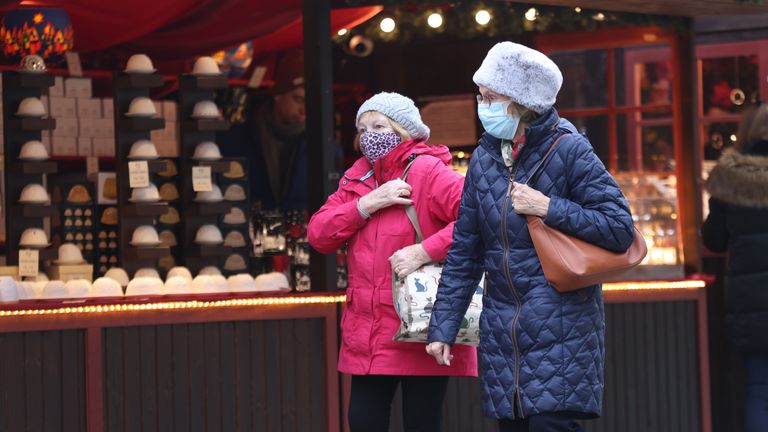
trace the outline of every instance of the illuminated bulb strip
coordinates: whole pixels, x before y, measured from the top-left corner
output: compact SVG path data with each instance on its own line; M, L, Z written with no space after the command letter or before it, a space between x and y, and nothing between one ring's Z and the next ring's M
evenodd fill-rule
M641 282L633 282L607 283L603 284L603 291L620 291L643 290L655 290L678 289L701 289L706 287L706 282L698 280L688 280L686 281L663 281Z
M165 302L138 304L91 305L72 307L63 307L51 309L0 310L0 317L15 316L44 315L73 314L84 314L138 311L179 310L252 306L325 304L346 302L346 294L330 296L295 297L279 297L235 299L208 301L200 301L196 300L177 302Z

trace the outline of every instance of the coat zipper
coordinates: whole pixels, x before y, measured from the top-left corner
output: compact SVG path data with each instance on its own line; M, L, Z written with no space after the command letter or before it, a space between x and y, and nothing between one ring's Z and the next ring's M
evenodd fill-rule
M510 168L509 183L503 204L501 224L502 237L504 245L504 273L508 283L509 288L515 302L516 307L511 329L511 335L515 357L514 386L512 413L513 419L515 418L515 409L514 404L517 403L521 417L524 418L519 389L520 355L516 334L516 329L520 314L522 303L513 285L509 265L510 245L507 230L507 218L511 197L510 197L513 185L515 172L516 170Z

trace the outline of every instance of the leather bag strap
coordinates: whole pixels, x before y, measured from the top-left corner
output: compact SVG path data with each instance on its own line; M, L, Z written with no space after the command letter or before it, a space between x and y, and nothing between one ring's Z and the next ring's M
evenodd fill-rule
M563 137L567 134L567 132L559 135L554 141L548 150L529 176L527 181L525 183L528 187L531 181L539 172L543 166L546 161L555 149L558 144Z
M420 226L415 208L412 204L408 206L404 207L404 209L409 220L415 229L417 242L421 243L424 238ZM401 178L405 182L407 183L407 178L410 170L416 159L416 154L406 167Z

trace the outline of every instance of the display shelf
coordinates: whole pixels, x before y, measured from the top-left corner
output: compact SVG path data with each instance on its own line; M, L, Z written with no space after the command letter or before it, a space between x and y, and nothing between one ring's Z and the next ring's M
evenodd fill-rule
M10 173L20 175L33 175L54 174L58 172L58 163L54 161L19 161L10 166Z
M187 206L187 214L194 216L218 216L227 214L232 208L233 204L231 202L221 201L223 202L211 203L203 203L193 202Z
M40 74L34 73L22 73L16 72L11 79L11 83L19 87L30 88L36 88L45 89L54 86L55 79L54 76L44 73ZM4 74L4 76L10 76L10 74Z
M8 119L7 127L12 130L25 131L33 132L38 131L52 130L56 128L56 121L52 118L25 118L13 117Z
M229 124L226 120L220 119L187 119L183 123L182 131L191 132L217 132L229 130Z
M197 244L189 247L187 249L190 256L199 257L218 257L227 256L233 253L233 248L228 247L221 245L201 245Z
M138 260L155 260L170 255L170 248L161 246L155 247L136 247L128 245L123 249L123 258L131 261Z
M127 118L127 117L119 120L118 125L118 129L125 132L150 132L154 130L162 130L165 126L165 120L161 118L153 118L139 117Z
M227 77L219 75L220 76L198 76L189 74L191 75L185 75L180 84L180 90L184 91L191 90L218 90L225 89L229 86L229 81Z
M43 205L23 204L13 206L9 212L12 216L28 218L38 218L51 217L57 214L59 210L57 205Z
M211 172L214 174L221 174L226 173L229 169L229 161L225 160L207 161L196 160L195 163L199 166L207 166L211 167Z
M131 203L124 206L122 210L125 214L126 217L158 217L164 215L168 210L168 204L165 202L154 202L152 203Z
M165 81L163 76L155 74L134 74L120 73L116 80L116 87L130 89L149 89L163 86Z

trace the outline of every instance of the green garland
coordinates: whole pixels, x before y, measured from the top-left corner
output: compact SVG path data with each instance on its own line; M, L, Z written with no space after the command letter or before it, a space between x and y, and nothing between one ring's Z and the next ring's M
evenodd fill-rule
M405 3L395 0L382 0L377 3L385 5L384 11L373 19L357 27L354 32L378 41L405 44L414 39L436 38L469 39L485 37L492 38L510 37L530 32L593 30L602 28L636 26L656 26L683 32L686 28L686 18L642 14L620 13L583 9L577 12L574 8L492 1L483 2L471 1L460 1L438 4L424 0ZM427 25L427 17L433 12L440 12L443 17L443 25L436 30ZM390 33L383 33L378 26L384 17L390 17L396 21L396 30ZM488 25L482 26L475 21L475 13L482 9L490 12L492 19ZM525 19L525 12L534 7L538 12L537 18L532 21ZM369 2L358 0L346 0L347 5L371 4Z

